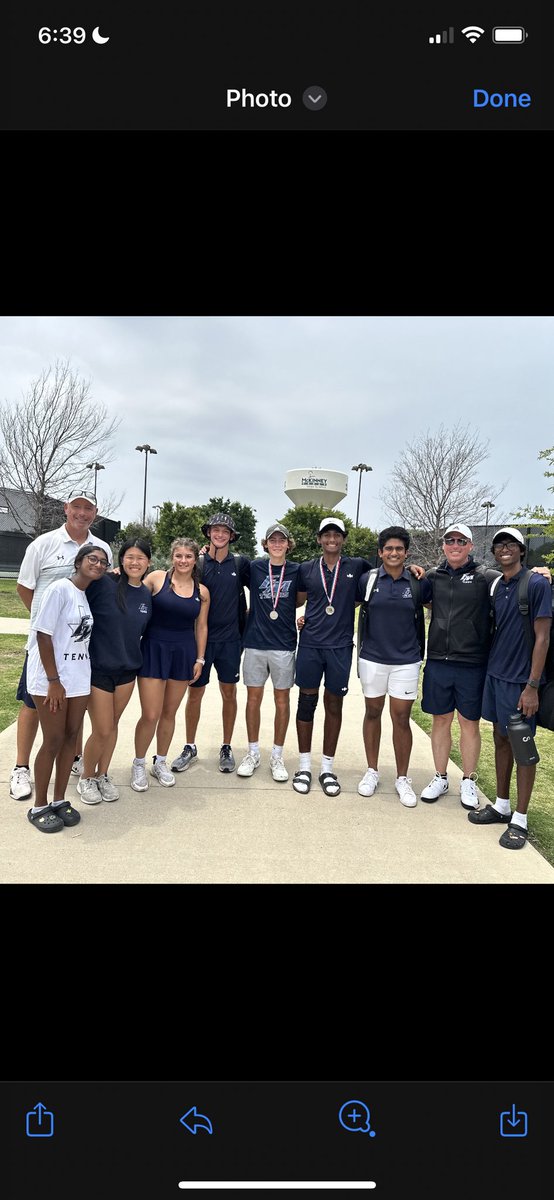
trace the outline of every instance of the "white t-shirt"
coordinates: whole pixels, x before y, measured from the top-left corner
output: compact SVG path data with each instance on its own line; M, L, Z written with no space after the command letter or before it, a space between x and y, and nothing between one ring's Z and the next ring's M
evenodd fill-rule
M36 616L32 619L28 653L27 676L27 690L32 695L46 696L49 685L39 652L37 641L37 630L49 634L52 638L54 654L58 675L68 698L90 694L91 669L88 650L93 621L85 591L80 590L68 579L60 579L50 585L44 593Z
M70 538L65 523L57 529L38 536L28 546L21 564L17 582L24 587L34 592L31 608L31 626L38 611L41 600L45 590L51 583L61 578L68 578L73 572L75 558L81 545ZM89 532L85 541L104 549L111 567L112 563L111 550L106 542ZM30 648L30 640L26 648Z

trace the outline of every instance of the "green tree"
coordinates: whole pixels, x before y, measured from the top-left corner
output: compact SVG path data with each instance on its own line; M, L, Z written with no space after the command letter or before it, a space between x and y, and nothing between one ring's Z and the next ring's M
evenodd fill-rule
M527 506L513 515L516 521L536 521L541 523L534 528L530 527L530 538L537 536L545 536L554 540L554 510L547 511L542 505ZM539 460L546 460L549 466L554 466L554 446L547 449L540 451L538 456ZM554 563L554 552L542 553L542 561L547 564ZM554 477L554 470L544 470L544 477ZM554 493L554 485L550 485L547 490ZM539 557L535 553L532 558Z
M178 503L164 502L160 510L158 523L156 527L156 544L158 552L167 554L174 538L185 536L193 538L201 547L206 541L206 537L201 528L214 513L223 512L231 515L241 539L232 544L232 550L254 558L256 551L255 529L256 525L255 511L249 505L243 505L239 502L219 497L210 499L204 505L187 507Z
M287 555L290 560L299 562L315 558L320 553L317 538L320 522L325 517L336 517L342 520L348 535L345 545L345 552L352 556L365 557L372 560L376 554L377 534L373 531L364 527L355 528L351 519L338 509L331 511L323 505L307 504L308 505L291 507L279 520L289 531L296 541L295 550Z

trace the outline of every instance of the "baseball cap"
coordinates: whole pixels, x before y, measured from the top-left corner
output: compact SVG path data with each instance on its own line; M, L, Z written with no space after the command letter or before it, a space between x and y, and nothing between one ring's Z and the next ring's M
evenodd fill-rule
M443 537L445 538L450 534L456 532L460 533L469 540L473 542L473 535L471 530L466 524L457 523L449 526L445 531Z
M229 529L231 534L230 541L231 543L237 540L240 535L237 531L231 516L224 513L216 513L200 528L205 536L209 536L209 530L212 525L222 525Z
M90 490L75 488L66 498L65 502L68 503L77 499L83 498L96 506L97 502L96 495Z
M495 534L493 538L493 545L501 535L508 536L523 546L525 545L524 537L518 529L513 527L504 527Z
M346 538L347 534L343 520L333 517L323 518L320 524L318 533L320 534L327 529L334 528L341 532Z
M277 522L275 522L269 526L266 532L264 540L268 540L271 535L276 532L280 532L290 541L290 533L285 526Z

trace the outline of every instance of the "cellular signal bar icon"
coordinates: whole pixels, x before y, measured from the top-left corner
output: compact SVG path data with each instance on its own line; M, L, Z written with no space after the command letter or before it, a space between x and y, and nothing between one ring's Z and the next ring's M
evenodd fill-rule
M429 36L429 44L445 44L454 42L454 27L449 27L448 31L444 31L433 36Z

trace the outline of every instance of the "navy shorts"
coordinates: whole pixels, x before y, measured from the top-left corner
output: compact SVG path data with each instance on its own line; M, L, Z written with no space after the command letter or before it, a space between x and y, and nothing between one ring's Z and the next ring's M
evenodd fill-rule
M209 682L211 667L215 666L220 683L231 684L237 684L240 679L240 663L242 651L241 639L227 641L208 641L205 652L205 664L198 680L190 686L197 687L205 686Z
M318 689L324 675L325 688L334 694L344 696L348 691L353 649L352 645L335 649L328 648L304 647L300 643L296 660L296 685L301 689Z
M28 654L26 653L23 667L16 694L16 699L23 702L29 709L37 709L31 696L27 689L27 668Z
M482 718L498 725L500 733L507 737L508 719L510 715L516 713L519 700L525 685L521 683L511 683L487 674L484 688L482 706ZM536 715L532 717L525 717L521 713L522 719L529 724L531 732L535 735L537 722Z
M481 715L482 694L486 673L486 664L469 664L458 662L428 659L424 668L421 709L433 715L446 715L456 710L467 720L478 721Z
M135 681L137 674L137 669L133 670L120 670L113 673L105 673L92 668L91 675L91 686L114 694L116 687L125 685Z

